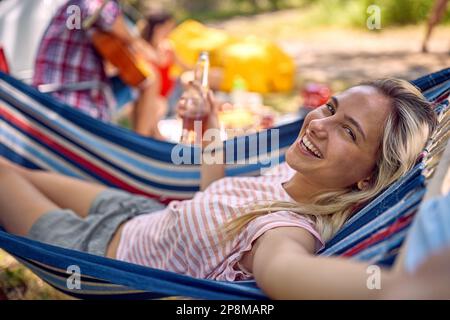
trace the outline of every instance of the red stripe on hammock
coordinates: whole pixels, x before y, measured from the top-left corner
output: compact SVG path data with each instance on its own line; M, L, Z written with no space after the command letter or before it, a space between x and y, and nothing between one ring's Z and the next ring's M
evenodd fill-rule
M16 125L23 131L33 136L38 140L43 142L50 148L60 153L74 162L79 164L90 172L104 179L113 185L123 190L136 194L144 195L153 198L159 199L161 196L141 190L121 180L84 158L68 149L53 139L45 135L22 120L14 116L14 115L4 108L0 108L0 115L10 122ZM167 203L174 199L164 198L163 203Z
M399 231L411 223L411 221L415 214L410 214L400 218L394 223L387 228L381 230L371 236L367 239L359 243L355 246L344 252L341 256L350 257L355 255L365 249L376 243L377 243L391 235Z

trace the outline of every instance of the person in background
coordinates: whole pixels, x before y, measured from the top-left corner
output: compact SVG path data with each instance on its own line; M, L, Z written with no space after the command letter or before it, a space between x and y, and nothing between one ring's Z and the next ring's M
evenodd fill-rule
M425 202L420 208L408 233L406 241L402 248L401 253L397 260L393 270L396 275L390 283L388 282L379 298L382 299L450 299L450 191L447 195L435 198Z
M146 19L144 28L142 32L142 37L152 46L156 53L155 55L156 59L152 60L151 62L159 74L161 86L159 92L164 101L168 105L169 111L169 115L173 115L175 106L182 94L183 88L178 78L174 77L171 73L171 69L176 63L183 71L191 69L192 67L183 62L177 55L169 36L172 31L176 26L176 22L172 14L164 11L157 11L149 14Z
M58 9L48 26L43 36L37 55L32 83L37 87L47 84L64 85L94 81L103 84L103 87L111 88L104 66L104 62L93 46L92 35L99 30L109 32L135 51L149 58L153 57L153 50L141 37L133 35L128 28L117 0L104 1L100 0L70 0ZM61 90L51 93L56 99L86 113L95 118L105 121L111 121L113 104L106 91L100 87L74 91L66 90ZM160 120L156 118L160 109L164 107L158 97L159 89L158 76L143 82L138 88L139 94L136 105L139 115L133 124L134 129L137 133L158 138L160 134L156 124ZM71 27L69 23L72 14L78 12L69 10L72 8L79 8L82 27ZM86 28L83 23L92 17L96 17L90 27Z
M386 287L379 299L388 300L397 300L401 299L414 300L427 300L431 299L436 300L450 300L450 246L449 248L440 250L430 255L424 263L420 265L414 273L405 273L398 277L392 280L390 284Z
M425 36L422 43L422 52L426 53L427 52L428 52L427 44L432 32L434 27L441 21L445 14L448 0L436 0L432 9L429 16L427 23L427 28Z

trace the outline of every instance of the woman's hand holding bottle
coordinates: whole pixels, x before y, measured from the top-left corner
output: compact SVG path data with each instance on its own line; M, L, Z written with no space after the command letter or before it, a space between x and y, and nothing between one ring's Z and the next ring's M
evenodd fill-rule
M215 101L212 92L209 88L209 54L203 50L199 56L194 72L195 81L189 83L178 104L177 109L178 115L183 119L183 128L182 132L181 143L202 145L204 132L209 129L216 129L219 131L219 121L218 117L219 107Z
M213 92L209 89L205 90L198 82L193 81L189 83L187 90L183 94L177 105L177 113L179 117L183 119L183 131L191 131L197 130L199 132L194 132L197 138L193 141L198 144L199 144L206 130L211 129L220 130L219 115L220 110L226 105L224 104L220 104L215 100ZM190 142L189 141L181 141L189 143ZM183 134L188 134L187 132Z

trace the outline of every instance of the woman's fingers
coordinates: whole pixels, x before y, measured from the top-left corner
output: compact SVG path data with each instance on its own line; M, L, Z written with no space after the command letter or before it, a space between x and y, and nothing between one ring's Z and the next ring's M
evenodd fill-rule
M219 128L219 124L218 115L221 110L230 108L231 104L227 103L223 104L217 102L214 95L213 91L209 90L205 91L205 89L196 81L189 81L187 85L187 93L191 89L196 90L199 95L202 96L205 101L208 114L208 119L206 123L208 128ZM189 101L189 95L183 95L179 101L177 107L177 112L178 116L183 117L188 108Z
M189 80L188 85L192 87L200 93L204 91L203 90L201 84L197 81L193 80L195 81L190 81Z
M207 100L211 110L211 112L216 113L218 112L219 107L215 100L215 98L213 92L210 90L208 90L207 95Z
M185 97L181 97L177 104L176 109L177 114L179 117L183 117L187 109L186 104L186 99Z
M208 111L214 114L216 114L221 111L233 109L233 105L232 104L228 102L222 103L218 103L212 90L208 90L206 93L206 99ZM204 93L204 89L201 86L197 81L191 81L187 84L198 91L199 95L201 95L205 97ZM185 107L186 103L186 98L182 96L179 102L179 106L177 107L183 108L187 108Z
M208 89L205 95L205 90L198 81L191 81L187 84L196 90L200 96L201 96L205 99L207 103L206 103L208 110L208 112L216 112L217 110L217 104L214 97L212 90Z

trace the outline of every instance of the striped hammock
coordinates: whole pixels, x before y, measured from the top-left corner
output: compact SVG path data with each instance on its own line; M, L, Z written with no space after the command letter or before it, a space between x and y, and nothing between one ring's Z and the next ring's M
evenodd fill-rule
M140 137L127 130L92 119L69 107L61 104L7 75L0 73L0 112L1 118L0 153L11 160L31 168L42 168L96 181L136 193L149 195L163 200L187 198L198 190L199 166L175 166L170 164L170 154L173 144ZM254 281L227 282L198 279L174 273L136 265L44 244L0 231L0 246L54 287L70 295L80 298L104 298L139 299L184 296L203 299L266 299ZM393 184L351 218L337 234L330 240L319 254L324 255L339 255L373 263L388 265L393 263L411 222L425 192L425 177L421 174L426 164L419 162L409 173ZM450 68L418 79L412 83L418 86L429 100L435 102L435 111L439 112L448 107L447 97L450 91ZM283 151L295 140L302 123L301 119L279 127L280 143L278 153L269 148L263 152L266 158L273 159L274 152L278 161L284 160ZM262 163L248 163L255 155L246 149L245 155L246 163L228 166L227 175L255 174L263 167ZM82 274L81 288L70 289L67 283L71 266L77 266ZM235 148L249 142L249 136L225 142Z

